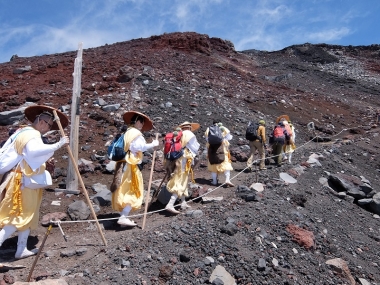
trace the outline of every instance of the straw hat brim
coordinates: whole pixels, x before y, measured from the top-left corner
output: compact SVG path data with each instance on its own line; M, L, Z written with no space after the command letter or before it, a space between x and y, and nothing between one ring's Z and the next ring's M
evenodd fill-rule
M149 117L142 113L135 111L128 111L123 115L123 119L125 123L129 125L131 124L131 120L134 115L137 114L142 117L144 118L144 123L142 128L141 131L148 131L152 129L153 127L153 123L152 121Z
M191 131L195 131L200 128L200 124L199 123L195 123L187 122L187 121L183 123L178 126L178 127L182 129L183 127L187 126L191 126Z
M41 105L34 105L26 108L24 112L25 117L31 122L33 123L35 120L37 116L44 112L48 112L54 117L53 109L54 110L56 111L63 129L67 127L69 123L68 117L63 113L57 109L56 109L52 107ZM60 130L56 121L54 121L51 130Z
M287 121L291 120L290 119L288 115L283 115L279 116L276 120L277 125L281 119L285 119Z

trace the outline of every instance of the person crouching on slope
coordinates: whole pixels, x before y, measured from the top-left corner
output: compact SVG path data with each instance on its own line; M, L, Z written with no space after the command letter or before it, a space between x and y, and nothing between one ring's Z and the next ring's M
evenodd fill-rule
M158 140L154 140L150 143L147 144L141 132L150 130L153 128L153 124L149 117L141 113L134 111L128 111L123 116L124 122L129 125L127 130L124 135L124 150L126 151L124 172L120 184L114 192L112 192L112 209L121 213L117 223L124 226L136 226L136 223L127 218L131 210L136 210L140 209L143 201L143 192L144 190L142 174L138 166L142 162L143 156L143 152L159 145Z

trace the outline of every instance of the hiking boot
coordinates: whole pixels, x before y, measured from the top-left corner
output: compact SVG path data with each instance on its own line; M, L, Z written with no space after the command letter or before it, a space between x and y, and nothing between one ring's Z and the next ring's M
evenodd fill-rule
M235 185L230 181L226 181L225 184L226 185L230 187L234 187Z
M265 167L261 168L259 169L261 170L267 170L267 168Z

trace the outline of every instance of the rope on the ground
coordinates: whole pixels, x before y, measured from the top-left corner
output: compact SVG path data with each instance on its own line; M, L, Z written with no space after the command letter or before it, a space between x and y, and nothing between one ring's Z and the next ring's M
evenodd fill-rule
M65 235L61 227L61 224L78 223L85 223L96 222L96 220L86 220L64 221L53 221L52 219L51 223L56 224L58 225L60 229L63 236L65 237ZM210 194L227 184L225 183L224 183L220 185L195 198L189 200L186 202L193 202L193 201L201 198ZM256 162L261 160L263 159L257 159L249 166L248 166L239 172L234 176L229 180L232 180L239 176ZM315 139L319 137L317 136L316 136L311 139L302 145L296 148L294 152L298 149L305 147L307 144L311 143ZM350 128L348 129L343 129L338 133L329 137L322 137L323 139L327 138L330 139L339 135L343 132L352 129L356 129L354 128ZM119 219L119 216L114 218L97 219L97 221L106 221L115 220ZM147 212L147 214L153 214L158 213L163 211L167 211L165 209L161 209L159 210ZM145 214L143 213L140 214L130 215L129 214L128 218L139 217L143 216ZM275 155L277 156L272 156L266 158L273 158L278 156L280 155ZM180 206L182 205L178 204L173 207L176 207Z

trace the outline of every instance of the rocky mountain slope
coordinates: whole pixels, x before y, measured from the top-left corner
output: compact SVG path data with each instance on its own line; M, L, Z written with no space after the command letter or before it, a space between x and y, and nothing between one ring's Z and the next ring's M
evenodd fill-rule
M379 157L379 128L376 124L376 113L380 106L380 46L343 46L302 44L271 52L252 50L237 52L231 42L194 33L173 33L83 50L82 92L80 102L79 167L88 192L93 197L102 185L109 189L112 179L112 165L105 155L106 146L122 125L122 114L129 110L138 110L150 116L154 122L154 129L144 134L149 142L158 132L162 136L183 121L198 121L202 127L195 133L202 145L200 160L194 171L195 184L191 184L193 204L192 210L177 216L168 215L158 201L152 205L145 229L141 229L142 209L134 220L141 226L132 229L119 227L116 223L117 215L106 202L94 199L108 245L104 247L95 226L90 223L62 223L62 229L69 239L66 243L58 227L53 228L33 273L33 280L62 278L69 284L333 284L380 284L379 251L380 236ZM14 55L9 62L0 65L0 136L5 139L10 128L23 123L23 109L30 104L42 104L62 108L70 119L74 63L77 51L25 58ZM277 167L269 162L267 171L246 172L248 149L244 134L248 120L266 119L268 135L277 117L283 114L289 115L296 129L296 148L292 163ZM231 152L234 169L232 175L235 188L212 187L205 158L203 133L216 116L232 131ZM55 156L54 188L45 190L40 218L49 213L62 212L71 221L66 209L76 201L86 201L83 195L68 195L53 192L55 188L64 188L67 169L67 152L61 149ZM34 259L13 260L16 236L4 242L0 250L0 262L7 265L0 268L0 284L11 284L15 281L25 281ZM164 176L161 154L158 150L153 177L153 190ZM47 228L42 226L30 236L29 247L40 245ZM145 153L144 183L147 190L152 160L152 153ZM297 183L289 183L280 178L285 173L296 179ZM262 183L264 190L259 193L250 187L254 183ZM216 281L213 272L222 268L226 270ZM48 138L53 141L59 134L51 133ZM309 130L307 126L312 121L316 130ZM209 191L203 200L196 196ZM8 268L17 265L26 266L20 269Z

